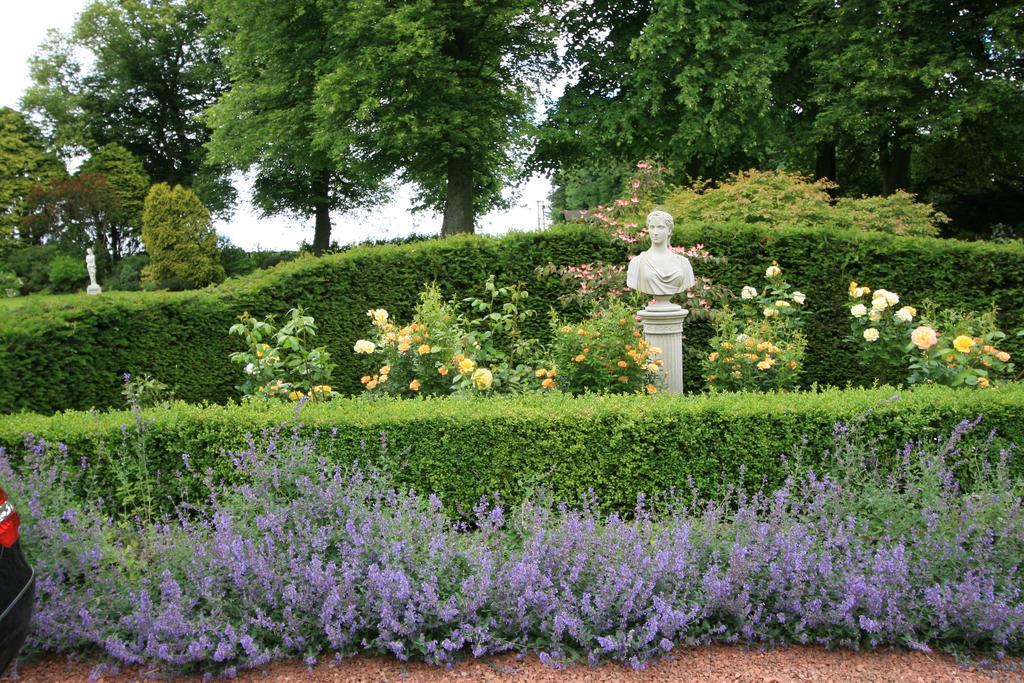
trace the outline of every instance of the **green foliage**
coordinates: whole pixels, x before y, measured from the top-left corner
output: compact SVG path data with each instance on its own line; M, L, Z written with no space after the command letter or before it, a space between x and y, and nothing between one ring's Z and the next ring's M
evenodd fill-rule
M99 240L110 252L114 260L118 260L124 255L136 252L141 246L142 217L144 201L150 185L149 178L141 162L130 152L119 144L111 143L96 150L82 166L78 174L101 174L105 179L112 195L111 210L103 217L102 224L96 227Z
M129 408L134 409L157 408L168 408L174 400L174 392L165 384L147 373L139 377L133 377L126 373L122 393L123 397Z
M982 427L969 434L963 448L985 440L990 430L996 430L995 446L1024 442L1024 386L1013 384L982 392L963 392L941 387L924 387L898 392L887 389L768 394L744 393L692 397L631 395L571 397L565 394L470 398L374 401L371 411L366 400L343 398L305 405L297 416L293 405L255 401L233 406L200 406L178 403L167 409L105 413L71 412L50 417L22 415L0 417L0 445L12 453L15 468L21 460L25 432L68 445L67 467L78 469L78 457L96 452L98 443L125 450L132 467L164 472L179 471L182 453L189 454L194 478L211 469L215 480L232 478L238 473L227 453L245 448L250 437L265 429L297 430L303 435L334 433L328 458L345 459L361 456L360 442L377 443L385 433L389 451L402 457L394 466L401 484L436 493L450 508L466 513L484 496L498 492L505 504L514 505L543 481L560 500L579 501L592 489L606 510L631 511L639 493L649 494L675 487L688 492L694 486L707 496L721 495L738 481L780 483L788 469L780 456L803 448L806 465L828 465L814 460L831 451L834 424L863 417L862 432L881 462L895 462L907 440L948 437L949 424L983 415ZM177 499L190 489L188 480L148 477L155 489L147 493L119 483L118 460L100 465L97 481L110 504L118 504L125 492L155 500ZM137 418L145 421L145 449L138 449L133 434ZM1024 477L1024 461L1017 456L1010 461L1013 476ZM124 424L130 440L121 435Z
M719 0L595 0L584 3L561 3L556 9L573 78L542 123L537 165L556 172L556 183L566 191L596 185L603 171L642 156L656 158L689 178L719 180L744 168L787 169L818 178L842 179L843 191L852 196L912 190L965 224L1017 224L1024 196L1021 168L1024 146L1020 9L1016 4L909 3Z
M48 288L50 264L59 252L58 246L54 244L42 244L18 248L10 252L6 259L7 264L23 281L23 290L27 293L39 292Z
M671 191L665 201L666 208L678 222L733 222L757 224L768 228L813 225L826 229L845 230L871 230L900 235L933 236L938 234L939 226L949 219L928 204L915 202L913 195L900 191L886 197L866 197L840 200L834 204L828 192L837 186L824 180L811 181L796 174L774 171L747 170L730 175L725 181L714 185L701 181Z
M21 289L23 285L23 281L12 271L0 269L0 294L7 297L12 297L17 296L21 293Z
M385 307L395 319L409 320L424 284L436 280L444 297L484 297L480 273L493 273L504 282L524 282L534 311L555 307L571 287L557 278L534 279L536 267L543 264L626 263L626 244L586 225L566 225L539 233L514 233L502 238L467 237L382 247L360 247L317 259L303 258L201 292L163 293L106 293L101 297L21 297L0 303L0 411L30 409L44 412L120 404L120 375L148 372L169 384L184 401L223 401L234 395L239 373L227 357L242 346L223 332L246 309L256 316L283 315L293 305L300 305L319 322L318 335L337 363L335 391L345 394L359 393L364 359L350 350L365 332L368 308ZM910 301L932 300L937 306L985 310L997 305L999 327L1004 330L1024 329L1024 245L980 243L894 236L873 232L838 232L799 228L765 230L755 225L719 224L676 228L673 244L704 244L718 259L694 266L698 273L735 292L764 276L764 264L776 258L790 280L807 295L806 351L801 379L803 386L873 382L859 367L854 352L843 339L850 333L847 284L852 280L885 284ZM696 320L685 325L686 348L705 351L713 330L709 322ZM538 315L523 324L525 338L551 339L547 315ZM686 387L693 392L703 389L699 356L686 356ZM1007 338L1004 348L1016 358L1024 352L1024 337ZM47 382L39 382L39 368L46 368Z
M207 31L207 20L200 0L93 0L86 5L68 35L52 30L30 62L31 84L22 101L25 111L42 120L47 135L67 159L111 143L122 145L142 162L151 181L186 185L198 193L206 205L221 213L232 205L235 195L224 168L206 162L205 145L210 135L200 115L227 89L227 77L220 59L220 35Z
M332 397L331 375L335 366L326 347L312 347L317 328L314 318L305 314L301 306L288 311L288 320L278 329L271 318L261 321L244 312L239 318L240 322L229 328L229 334L243 337L247 350L230 354L231 361L244 366L245 380L238 388L243 396L265 399L274 398L324 400Z
M112 275L103 281L103 287L105 291L138 291L142 288L141 281L142 271L149 262L149 257L145 254L133 254L123 258L115 264Z
M549 198L554 220L562 220L561 210L571 210L588 209L611 202L621 195L624 183L633 173L632 165L626 162L579 170L571 170L555 173L552 179L553 190Z
M64 166L47 147L41 134L21 113L3 106L0 110L0 240L5 240L16 234L25 211L25 201L33 189L65 174Z
M1001 3L985 3L966 10L958 4L918 2L893 4L835 3L828 0L803 0L800 14L814 27L807 32L807 62L815 77L807 80L807 99L816 108L815 129L839 139L848 139L876 150L884 194L909 186L912 154L923 148L933 148L972 137L969 131L980 124L1000 129L1013 129L1013 120L1021 115L1020 45L1007 36L1020 28L1008 22ZM989 159L988 172L998 172Z
M872 230L900 235L929 236L937 235L941 226L948 222L949 218L927 203L916 201L915 196L903 191L897 191L887 196L868 196L857 198L840 198L835 206L834 222L839 225L859 230Z
M48 277L53 292L64 293L71 292L81 289L88 281L88 275L84 259L66 255L58 255L50 263Z
M179 185L172 188L162 182L151 188L144 203L142 238L151 261L143 268L142 281L172 288L172 282L180 281L190 288L198 288L224 280L224 270L219 261L216 242L216 234L212 229L209 212L193 192Z

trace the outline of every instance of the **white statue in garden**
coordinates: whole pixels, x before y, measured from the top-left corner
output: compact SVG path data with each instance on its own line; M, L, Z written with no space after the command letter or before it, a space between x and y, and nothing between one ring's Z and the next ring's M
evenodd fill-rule
M647 218L647 227L651 242L650 248L633 258L629 263L627 271L627 287L651 295L660 302L666 302L673 295L691 288L696 283L690 261L685 256L672 252L670 243L673 227L673 218L667 212L656 210L650 213Z
M87 288L87 294L98 294L102 291L96 280L96 260L92 248L87 248L86 255L86 264L88 273L90 280L90 284Z
M638 319L642 322L646 341L656 352L656 358L662 362L662 372L666 389L671 393L682 393L684 389L682 336L683 322L689 311L670 301L672 296L693 287L695 280L691 264L686 257L671 250L670 242L674 223L671 215L663 211L654 210L647 216L647 228L651 242L650 248L633 258L629 263L627 271L627 287L654 297L643 310L637 312Z

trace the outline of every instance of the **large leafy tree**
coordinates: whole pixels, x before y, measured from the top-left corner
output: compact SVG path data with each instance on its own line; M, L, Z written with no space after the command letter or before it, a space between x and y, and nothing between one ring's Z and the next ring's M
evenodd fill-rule
M319 4L310 0L207 0L207 6L215 28L228 37L225 60L234 85L209 111L206 119L213 132L209 148L213 160L243 171L255 171L252 201L265 215L282 214L316 217L313 250L318 253L329 247L331 232L331 212L355 208L382 199L382 182L391 172L386 164L377 163L377 156L346 153L340 160L332 156L322 137L318 137L319 123L314 109L317 84L325 72L325 64L337 54L338 46L332 41Z
M745 0L594 0L570 3L562 14L571 82L543 125L537 160L542 167L562 171L592 167L605 161L655 157L680 172L714 178L751 166L785 168L836 180L851 193L888 193L908 187L934 200L956 202L958 192L970 197L1019 196L1020 121L1022 114L1024 12L1020 3L911 0L801 0L795 3ZM1006 214L1020 202L1008 201Z
M8 240L17 235L21 219L26 210L26 200L33 190L46 185L53 180L65 176L66 170L55 154L49 150L41 133L19 112L4 106L0 111L0 241Z
M222 168L206 164L205 146L210 134L200 115L228 87L216 34L206 31L208 22L198 0L93 0L79 17L69 35L52 32L30 64L33 83L23 97L23 108L43 123L44 130L67 158L109 143L119 143L140 159L153 181L191 185L214 210L227 211L233 202L233 191Z
M353 3L321 2L334 52L317 84L316 101L320 135L338 162L369 157L417 187L420 206L443 210L442 234L472 232L477 214L502 202L501 188L523 176L525 159L532 141L533 117L542 83L551 73L555 48L554 19L542 0L367 0Z
M789 35L796 19L786 3L739 0L633 0L623 3L602 0L569 4L560 17L567 38L566 69L573 79L545 122L536 161L545 168L599 164L603 158L624 162L644 158L657 158L690 175L715 176L766 160L782 136L789 110L780 105L779 83L789 68Z
M928 0L804 0L802 13L817 20L816 41L810 54L814 75L811 98L819 110L816 125L875 147L882 194L911 187L912 152L925 146L952 143L969 137L969 129L982 120L1003 127L1021 114L1024 101L1024 65L1015 34L1021 29L1021 5L1014 10L999 0L976 2L935 2Z

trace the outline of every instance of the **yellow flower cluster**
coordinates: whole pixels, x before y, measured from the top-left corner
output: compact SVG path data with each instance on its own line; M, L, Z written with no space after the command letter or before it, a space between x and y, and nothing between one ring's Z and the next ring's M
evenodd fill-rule
M389 365L381 366L379 373L371 376L367 375L361 377L360 381L369 391L388 381L391 368Z
M857 282L851 281L848 291L851 298L859 298L864 295L871 293L870 287L863 286L859 286Z
M417 323L412 324L399 328L389 324L384 324L381 328L385 331L382 337L384 344L395 345L399 353L405 353L415 346L418 355L425 355L434 351L426 341L430 335L425 325Z
M549 369L541 367L535 371L535 378L542 379L541 386L545 389L551 389L558 385L554 379L557 375L557 371L554 367Z
M793 370L797 369L799 365L795 359L785 360L786 351L769 340L743 334L737 335L735 342L725 341L718 344L720 350L712 351L707 357L707 361L714 365L708 369L715 370L706 376L708 382L714 384L724 376L742 380L745 368L756 369L755 376L781 366Z

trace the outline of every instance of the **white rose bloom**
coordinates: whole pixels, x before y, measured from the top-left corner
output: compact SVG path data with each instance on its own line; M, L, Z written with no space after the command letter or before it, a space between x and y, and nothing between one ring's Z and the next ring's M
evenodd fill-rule
M790 303L786 300L779 300L775 302L775 306L778 308L786 308L791 307Z
M895 293L887 290L883 290L886 301L890 306L894 306L900 300L899 296Z
M244 371L247 375L248 374L252 375L256 373L256 368L254 364L252 363L248 363L245 367Z
M757 291L754 287L750 286L744 286L741 291L741 298L747 300L752 299L758 295Z
M882 297L877 297L873 298L872 303L872 308L879 311L884 310L890 305L884 296Z
M868 315L869 319L873 321L879 321L882 316L881 310L872 309Z
M864 330L863 335L864 339L869 342L875 342L879 337L879 330L875 328L868 328Z
M851 315L858 318L862 317L866 315L867 311L866 307L862 304L858 304L851 307L850 311Z
M910 308L905 306L900 309L894 314L894 318L899 321L906 322L911 322L913 318L913 313Z
M736 341L740 343L742 343L751 337L748 335L744 333L741 333L736 336Z
M797 291L793 293L793 300L797 303L802 305L805 301L806 297L804 293Z
M358 340L353 347L354 353L366 354L370 354L374 352L376 348L374 343L367 340Z
M776 265L772 265L766 269L765 274L766 278L773 278L779 276L781 273L781 269Z
M778 315L778 309L771 307L767 307L763 309L763 315L766 317L772 317Z

